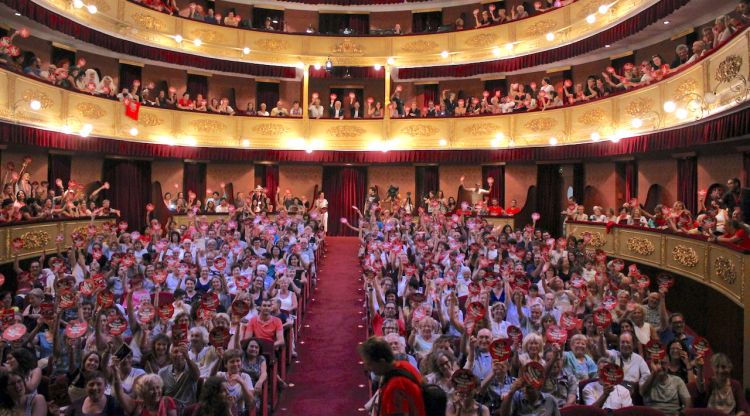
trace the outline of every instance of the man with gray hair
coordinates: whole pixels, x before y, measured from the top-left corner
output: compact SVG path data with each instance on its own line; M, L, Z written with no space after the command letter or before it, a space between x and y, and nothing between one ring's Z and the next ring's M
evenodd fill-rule
M685 64L691 64L697 61L703 57L707 51L705 43L701 40L693 42L692 50L693 54L690 58Z
M680 66L686 64L690 57L688 48L686 44L681 44L676 47L675 53L676 51L676 59L672 62L671 67L673 69L677 68Z

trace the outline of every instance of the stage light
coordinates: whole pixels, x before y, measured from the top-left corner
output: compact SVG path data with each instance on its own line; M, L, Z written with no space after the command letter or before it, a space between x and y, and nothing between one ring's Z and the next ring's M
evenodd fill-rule
M555 34L551 32L550 32L545 35L547 36L545 36L548 41L553 41L555 38Z
M174 38L177 43L181 43L183 41L183 37L181 35L177 34Z
M250 140L248 139L244 139L241 141L241 145L244 147L249 147L250 145Z
M326 71L330 71L333 70L333 63L330 57L326 60L325 65L325 67Z
M596 16L595 14L591 14L586 17L586 21L588 24L592 24L596 22Z
M32 110L37 111L41 109L41 102L38 100L31 100L29 104L29 106Z
M247 47L243 48L243 51L242 51L244 55L248 55L250 52L251 51L249 47Z
M196 47L200 47L202 44L202 40L198 38L194 39L193 43Z
M449 57L449 55L450 55L448 51L442 51L440 55L441 55L441 57L445 59Z
M676 109L676 104L675 102L670 100L671 101L666 101L663 106L664 111L668 113L671 113L675 111Z
M73 3L74 8L79 9L83 8L85 4L84 4L82 0L74 0Z
M505 47L508 51L512 51L514 48L514 44L512 43L507 43L505 46Z

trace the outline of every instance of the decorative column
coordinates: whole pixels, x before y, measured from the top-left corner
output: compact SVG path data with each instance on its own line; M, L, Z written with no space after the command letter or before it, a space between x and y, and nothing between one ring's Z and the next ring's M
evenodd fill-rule
M389 63L384 66L385 76L385 80L384 111L384 119L390 119L390 112L389 108L390 102L390 89L391 67Z
M305 64L303 71L303 86L302 97L303 119L306 120L309 118L309 65Z

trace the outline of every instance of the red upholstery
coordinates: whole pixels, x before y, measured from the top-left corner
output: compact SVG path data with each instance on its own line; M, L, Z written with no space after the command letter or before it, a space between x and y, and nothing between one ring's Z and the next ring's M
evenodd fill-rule
M612 413L616 416L664 416L666 415L662 412L653 408L645 406L633 406L629 407L616 410Z
M574 405L570 406L566 406L559 410L562 416L603 416L607 415L607 411L597 407L584 405Z
M683 415L688 416L721 416L725 415L724 413L714 409L702 408L692 408L683 410Z

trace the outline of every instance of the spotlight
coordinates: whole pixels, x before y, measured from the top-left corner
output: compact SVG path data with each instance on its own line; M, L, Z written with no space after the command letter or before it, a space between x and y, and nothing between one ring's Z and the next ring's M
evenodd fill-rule
M598 11L600 14L604 14L607 13L608 9L609 9L609 5L603 4L598 7Z
M547 36L545 36L548 41L553 41L555 38L555 34L551 32L550 32L545 35Z
M449 57L449 52L447 51L442 51L440 55L441 55L441 57L445 59Z
M631 124L633 127L634 128L641 128L643 125L643 121L639 118L634 118L633 120L632 118Z
M666 101L663 106L664 111L668 113L671 113L675 111L676 109L676 104L675 102L670 100L671 101Z
M136 127L132 127L129 131L129 134L132 136L136 136L138 135L139 131Z
M183 37L181 35L177 34L174 38L177 43L181 43L183 41Z
M244 47L242 51L244 55L248 55L250 52L251 51L249 47Z
M194 39L193 43L196 47L200 47L202 44L202 40L198 38Z
M98 10L97 6L96 6L92 4L87 6L87 9L90 14L96 14Z
M40 110L42 106L40 101L35 99L30 101L29 106L32 110L36 111Z
M374 70L376 71L380 71L382 67L380 64L375 64L374 66Z
M551 137L549 140L549 144L553 146L558 144L558 139L555 137Z
M595 14L591 14L586 17L586 21L588 24L592 24L595 23L596 19L596 15Z

